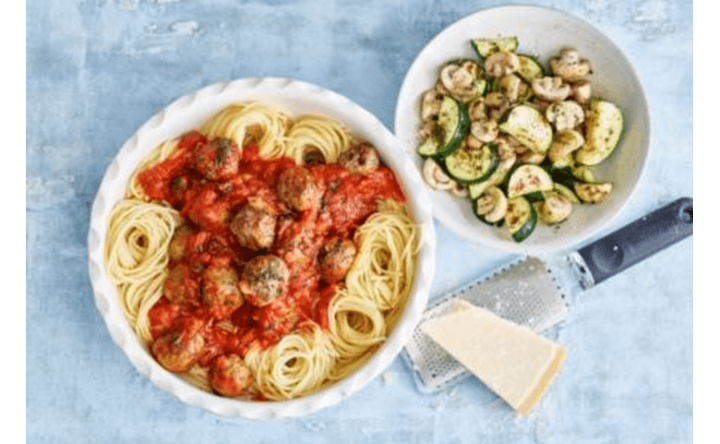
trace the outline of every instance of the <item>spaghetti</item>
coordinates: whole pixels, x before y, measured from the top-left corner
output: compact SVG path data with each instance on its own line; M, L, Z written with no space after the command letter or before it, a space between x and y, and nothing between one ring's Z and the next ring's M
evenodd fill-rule
M369 144L357 140L339 123L322 116L304 115L294 119L274 108L257 102L230 105L189 133L160 144L131 176L126 197L115 206L110 217L105 259L108 277L116 285L126 318L160 364L202 390L259 400L283 400L303 396L353 373L381 346L402 310L412 288L420 233L407 210L404 195L392 172L383 163L365 163L360 171L344 154L353 150L367 150L349 159L377 155ZM249 371L251 383L244 382Z

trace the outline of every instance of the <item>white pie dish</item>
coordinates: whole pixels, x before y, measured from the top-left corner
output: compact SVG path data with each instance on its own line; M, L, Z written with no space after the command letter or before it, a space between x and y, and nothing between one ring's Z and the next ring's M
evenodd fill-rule
M426 305L435 266L435 239L430 198L414 165L392 133L373 115L348 99L334 92L303 82L282 78L248 78L211 85L177 100L150 119L124 144L107 170L93 204L88 239L89 271L97 307L114 342L120 347L137 370L158 386L190 406L202 408L220 415L258 419L265 419L300 416L337 403L348 397L376 377L393 361L409 338ZM124 196L129 177L143 158L161 142L190 130L229 104L248 101L261 101L294 115L313 112L324 114L343 123L354 133L372 143L379 151L383 159L395 172L404 189L414 218L422 230L415 282L403 314L384 344L359 370L337 383L310 395L288 401L256 402L225 398L198 389L161 367L149 353L145 344L136 336L124 315L115 288L105 275L104 254L109 214L114 205Z
M503 36L517 36L519 41L518 51L535 56L545 65L550 57L556 54L564 47L574 47L591 62L593 69L591 80L594 94L617 104L623 112L625 126L620 142L611 157L596 167L598 179L612 182L614 187L609 199L597 205L574 205L570 218L559 225L547 226L540 223L530 237L521 243L514 242L506 231L481 223L473 213L470 201L466 198L459 198L445 191L437 191L426 185L432 196L435 217L457 235L493 249L522 254L543 254L568 249L581 243L606 226L620 213L637 187L648 156L650 129L647 101L638 77L627 58L611 40L585 21L563 12L537 6L503 6L479 11L452 24L432 39L417 56L405 77L398 96L394 126L395 133L420 171L423 159L415 152L420 140L418 133L420 122L420 96L435 84L441 66L450 60L462 58L478 59L470 43L470 39Z

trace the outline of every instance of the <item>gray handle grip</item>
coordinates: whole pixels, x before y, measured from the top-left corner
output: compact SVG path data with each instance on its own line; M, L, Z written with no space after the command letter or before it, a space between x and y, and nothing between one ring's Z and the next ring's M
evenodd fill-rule
M691 235L693 230L693 218L692 214L693 202L692 198L681 198L578 250L578 254L583 258L587 270L592 276L592 280L597 284L621 272L639 262L675 243Z

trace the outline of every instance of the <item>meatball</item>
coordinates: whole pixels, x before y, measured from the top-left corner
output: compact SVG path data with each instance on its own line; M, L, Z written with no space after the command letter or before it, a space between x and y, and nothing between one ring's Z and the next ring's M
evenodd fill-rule
M237 173L241 157L241 153L237 145L228 138L217 138L207 143L197 145L195 153L195 169L202 174L209 180L221 180L228 179Z
M183 225L176 229L168 247L168 253L171 261L178 261L182 259L188 251L189 241L193 235L193 231L191 227L187 225Z
M219 356L209 370L208 375L208 381L212 390L221 395L229 397L236 397L241 395L253 382L253 374L247 366L242 358L236 355L229 355L227 356Z
M283 296L287 289L289 274L289 270L286 264L280 257L273 255L262 255L251 259L245 266L242 272L239 287L248 302L253 305L260 307L268 304L277 298Z
M361 143L350 148L341 154L338 159L338 164L353 173L362 174L368 174L378 168L380 164L380 160L377 152L371 144L367 143Z
M222 319L228 316L243 304L243 298L238 287L238 276L235 270L231 266L214 264L209 266L203 273L203 283L202 290L203 302L209 309L213 317L217 319Z
M170 269L163 286L164 292L164 296L169 300L174 303L182 305L192 304L197 302L199 294L199 286L194 274L190 266L184 263L180 263Z
M336 238L331 239L328 243L323 246L318 256L320 273L324 280L328 282L335 282L344 278L353 263L357 250L355 244L349 239Z
M277 223L277 216L273 214L263 205L257 202L251 201L239 210L239 211L234 217L230 225L230 229L235 235L240 245L253 250L258 250L268 248L272 246L274 242Z
M159 363L167 370L180 373L188 371L192 365L196 363L204 350L205 342L204 338L198 333L188 336L183 335L177 331L173 331L155 340L151 347L151 352Z
M311 208L315 202L319 201L320 196L317 185L310 171L300 166L298 166L284 170L278 178L277 188L278 196L282 201L293 209L299 211L303 211Z

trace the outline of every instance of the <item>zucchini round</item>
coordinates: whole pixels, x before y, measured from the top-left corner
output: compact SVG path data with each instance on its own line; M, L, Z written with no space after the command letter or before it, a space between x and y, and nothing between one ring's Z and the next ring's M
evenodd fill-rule
M438 115L438 120L432 135L422 142L417 149L418 154L424 157L441 157L449 155L459 148L469 131L470 125L470 118L467 107L460 103L456 100L449 96L444 96L441 103Z
M553 138L553 129L551 125L539 111L531 106L527 105L517 105L510 109L501 120L499 127L501 131L512 136L525 146L534 152L541 154L545 154L552 144Z
M534 207L523 197L517 197L510 199L509 198L505 218L505 223L512 237L515 242L521 242L528 238L534 230L537 224L537 213Z
M447 172L453 179L466 184L471 184L485 180L491 176L497 169L499 162L499 158L496 147L490 143L477 148L472 148L466 145L455 151L450 155L445 158L445 168Z
M541 167L536 165L528 164L520 166L513 171L508 182L508 197L512 198L523 195L527 195L538 192L547 191L554 188L554 184L550 174Z

